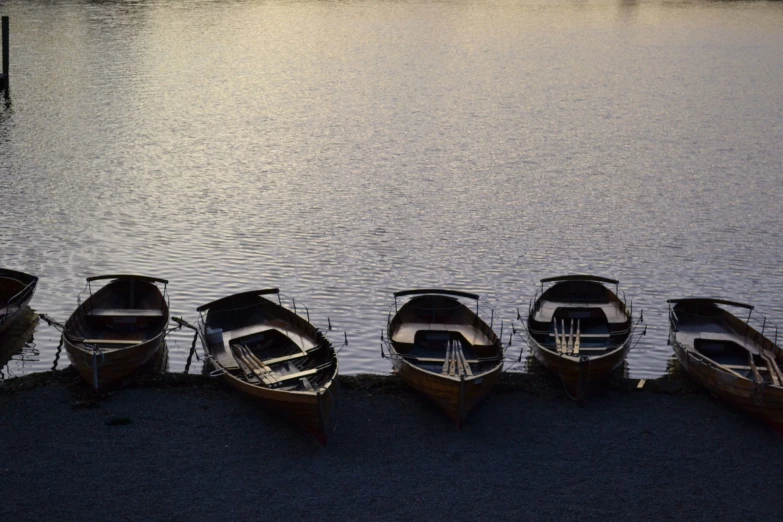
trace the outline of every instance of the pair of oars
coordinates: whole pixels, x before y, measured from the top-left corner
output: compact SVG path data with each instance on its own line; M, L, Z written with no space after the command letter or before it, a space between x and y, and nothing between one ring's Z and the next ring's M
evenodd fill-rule
M571 319L570 327L568 335L566 336L564 319L561 319L560 331L558 334L557 323L557 319L554 319L553 323L554 329L554 333L557 351L560 353L572 353L578 355L580 347L580 321L577 319L576 326L576 330L574 330L574 319Z

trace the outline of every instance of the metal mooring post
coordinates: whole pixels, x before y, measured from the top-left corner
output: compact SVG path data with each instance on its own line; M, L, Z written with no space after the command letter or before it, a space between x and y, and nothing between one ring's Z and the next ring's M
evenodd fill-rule
M8 90L9 86L9 16L2 16L2 73L0 76L0 89L4 90Z

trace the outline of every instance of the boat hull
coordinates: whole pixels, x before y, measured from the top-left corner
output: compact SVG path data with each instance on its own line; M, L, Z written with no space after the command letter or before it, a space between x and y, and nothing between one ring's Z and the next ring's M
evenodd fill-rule
M93 357L93 351L70 342L66 337L64 344L69 361L83 379L96 390L118 383L135 372L139 368L143 366L155 356L163 343L163 334L155 339L132 347L114 351L106 351ZM97 360L97 376L94 370L94 360Z
M401 379L414 389L426 396L440 407L458 426L462 425L469 412L497 385L502 368L502 364L488 372L461 380L457 378L435 374L419 368L401 358L392 361Z
M528 342L533 355L539 363L560 378L569 395L578 399L583 398L586 394L591 383L606 380L613 372L617 368L622 365L630 349L630 338L620 347L610 353L595 357L583 357L563 355L548 349L528 335Z
M85 381L96 390L119 383L153 358L163 344L169 319L169 309L165 294L154 283L159 282L165 285L167 281L134 275L113 275L87 278L90 296L76 308L66 323L63 331L64 345L69 361ZM112 280L93 294L89 282L102 279Z
M306 319L282 304L278 288L244 292L225 297L198 308L202 315L198 330L212 376L217 377L241 395L270 413L286 419L310 433L324 446L327 441L327 434L332 431L336 416L339 365L334 348L324 334ZM265 295L277 295L277 302L267 299ZM263 341L251 339L258 334L267 338ZM300 361L292 366L290 361ZM291 379L292 372L297 378Z
M218 377L230 387L252 402L271 414L283 418L307 431L323 444L327 441L327 434L334 420L334 409L337 403L336 394L336 381L332 380L325 385L315 393L295 392L290 392L282 390L275 390L253 385L228 373L224 373Z
M673 339L671 343L677 358L681 366L693 380L708 390L718 398L732 405L772 424L777 429L783 428L783 388L771 385L765 386L760 386L748 379L742 378L720 370L690 355L689 350L681 343Z

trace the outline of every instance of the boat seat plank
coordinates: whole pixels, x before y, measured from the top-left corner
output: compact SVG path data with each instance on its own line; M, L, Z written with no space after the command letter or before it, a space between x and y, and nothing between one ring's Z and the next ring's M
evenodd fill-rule
M611 337L611 333L601 334L590 334L580 333L579 336L582 339L607 339ZM548 337L555 337L556 334L554 332L550 332ZM567 339L570 334L566 333L565 335Z
M308 338L298 334L293 330L288 329L283 326L279 326L270 322L266 322L236 329L223 331L223 336L224 340L229 341L265 332L271 330L277 330L287 337L304 352L312 349L316 347L315 342Z
M163 311L159 309L116 309L101 308L97 309L94 309L88 312L88 316L99 317L124 317L128 318L133 317L163 317Z
M232 330L225 330L222 332L223 338L225 342L257 334L274 328L266 323L262 324L257 324Z
M757 343L756 343L750 338L731 331L715 332L717 331L702 331L693 333L692 337L687 335L686 337L691 337L691 346L696 339L700 339L703 341L722 341L733 342L745 349L753 354L759 354L759 348Z
M287 374L285 375L275 374L275 377L278 383L291 380L293 379L297 379L309 376L314 374L318 372L318 368Z
M230 370L245 369L241 368L232 352L228 343L221 336L216 339L221 339L209 343L209 350L213 358L219 364L224 368Z
M448 360L445 358L418 357L416 356L407 356L403 354L402 356L409 359L424 363L443 363ZM464 359L463 357L463 361L470 364L478 364L480 361L477 359Z
M535 313L534 320L540 322L551 322L557 310L563 308L601 308L603 311L609 323L624 323L629 320L618 303L602 301L598 302L553 301L547 300L541 302L541 306Z
M275 374L275 381L274 385L278 385L283 382L299 379L318 373L318 368L314 368L312 369L294 373L290 373L286 375Z
M301 358L307 356L307 354L303 352L297 352L297 353L285 356L275 358L265 359L260 359L260 361L266 365L278 364L280 363L289 361Z
M474 346L488 346L492 345L491 340L479 329L471 325L465 324L422 323L402 323L397 330L392 336L391 341L398 343L413 344L417 332L422 331L444 331L457 332L461 334L467 342Z
M79 342L86 344L103 344L126 345L135 345L144 342L143 340L133 339L84 339Z

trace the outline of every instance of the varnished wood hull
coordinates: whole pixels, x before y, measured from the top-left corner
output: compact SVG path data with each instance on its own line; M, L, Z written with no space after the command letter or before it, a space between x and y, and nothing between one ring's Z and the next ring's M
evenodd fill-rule
M623 364L631 345L630 338L619 348L605 355L593 357L584 357L561 355L542 346L529 335L527 341L536 360L553 373L560 378L569 394L574 398L582 398L587 392L590 384L607 379L617 367Z
M490 371L474 377L467 377L463 380L453 377L433 373L421 369L401 358L392 360L401 379L413 388L429 398L443 410L458 426L462 425L469 412L494 388L498 381L502 368L502 364Z
M91 286L89 297L74 310L65 325L63 332L64 345L69 361L85 381L96 390L118 383L133 373L153 358L164 342L169 316L168 302L155 283L168 283L165 281L138 275L113 275L88 278L88 284L95 280L112 280L93 294Z
M783 428L783 388L772 385L760 386L748 379L742 378L720 370L696 357L690 355L685 346L672 337L671 343L681 366L693 380L703 386L720 399L751 414L763 419L779 429Z
M322 444L326 444L328 433L333 430L336 414L339 364L334 348L324 334L306 319L283 305L277 288L244 292L219 299L199 308L202 315L199 325L199 335L213 373L229 386L270 413L284 418L306 430ZM266 337L264 342L240 341L259 334ZM265 294L277 296L277 302L264 298ZM210 331L218 332L218 338L210 340ZM302 376L291 380L291 374ZM236 347L243 346L244 352Z
M284 418L307 431L323 444L327 441L329 429L334 421L334 409L337 404L337 385L335 380L330 381L317 392L291 392L283 390L276 390L254 385L225 372L220 379L243 396L271 414Z
M92 351L83 349L80 345L76 345L65 339L64 343L69 361L83 379L96 390L116 384L133 373L153 358L163 343L162 333L159 337L148 342L113 352L105 352L101 355L96 355L98 365L97 378L97 384L94 368Z

